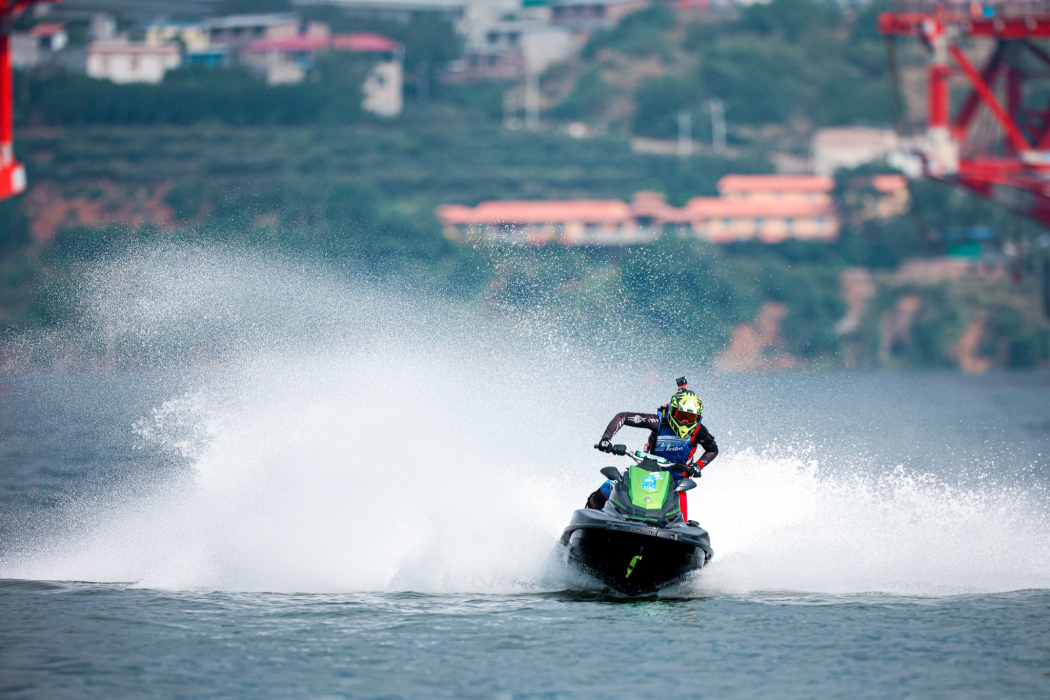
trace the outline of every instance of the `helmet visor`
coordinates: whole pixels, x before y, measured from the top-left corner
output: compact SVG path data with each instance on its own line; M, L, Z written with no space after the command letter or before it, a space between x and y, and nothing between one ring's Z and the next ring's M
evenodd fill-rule
M699 419L699 414L689 412L679 409L674 409L672 414L675 420L679 423L686 426L691 426L697 423Z

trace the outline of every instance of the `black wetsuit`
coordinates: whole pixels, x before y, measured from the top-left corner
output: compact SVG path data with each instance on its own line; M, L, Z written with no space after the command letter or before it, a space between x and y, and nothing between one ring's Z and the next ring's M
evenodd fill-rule
M617 432L625 425L632 427L649 429L654 437L660 427L660 418L658 414L631 413L625 412L616 415L609 424L602 436L602 440L610 442ZM691 437L692 449L689 456L691 461L697 446L703 447L705 451L698 461L706 465L718 456L718 449L715 439L703 424L699 424ZM652 449L651 444L646 449Z
M652 414L624 412L616 415L609 424L602 436L601 441L610 442L617 432L625 425L632 427L645 428L650 430L651 434L646 450L651 452L657 434L661 427L659 414ZM691 437L691 447L688 460L692 461L698 446L703 447L704 451L700 458L696 461L701 469L717 457L718 449L715 439L703 424L698 424ZM601 510L604 506L608 496L600 488L589 496L586 507ZM665 406L660 413L667 415Z

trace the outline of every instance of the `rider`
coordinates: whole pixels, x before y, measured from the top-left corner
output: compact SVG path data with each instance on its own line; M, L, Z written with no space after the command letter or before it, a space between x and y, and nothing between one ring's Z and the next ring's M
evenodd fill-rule
M600 451L611 452L613 448L611 440L623 425L649 429L651 433L645 452L664 458L677 465L671 472L675 485L686 476L700 477L700 470L711 462L718 454L718 448L714 438L702 423L703 403L698 395L687 389L687 380L682 377L677 380L678 390L672 397L668 405L661 406L656 414L630 413L619 413L610 422L597 446ZM612 481L606 481L600 489L590 495L586 508L602 509L611 493ZM688 520L686 492L679 492L681 510L683 519ZM699 460L691 462L698 445L705 450Z

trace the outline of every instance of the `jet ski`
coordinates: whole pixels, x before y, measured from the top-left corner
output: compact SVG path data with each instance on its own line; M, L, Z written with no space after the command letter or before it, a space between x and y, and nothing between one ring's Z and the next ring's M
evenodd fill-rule
M602 510L582 509L575 511L560 540L568 552L568 559L575 567L596 578L615 591L630 596L654 593L706 565L713 555L708 532L683 520L677 493L696 487L693 479L683 478L675 487L670 471L674 465L667 460L641 451L627 453L625 445L615 445L612 453L631 457L637 462L622 473L613 466L602 468L601 473L614 483L610 497Z

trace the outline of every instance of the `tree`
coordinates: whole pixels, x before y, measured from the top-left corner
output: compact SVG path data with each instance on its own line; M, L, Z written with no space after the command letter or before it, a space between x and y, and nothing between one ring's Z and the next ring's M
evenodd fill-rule
M284 13L293 11L291 0L221 0L215 6L212 14L219 16L241 14L277 13Z
M708 53L701 72L704 90L708 95L725 100L733 121L747 123L764 123L785 121L811 103L818 80L812 76L804 56L797 47L775 42L760 42L739 38L720 42Z
M840 17L836 8L829 2L821 2L817 0L774 0L768 4L754 3L746 6L736 24L736 29L764 35L777 35L790 42L798 42L805 36L834 27L839 23Z
M694 81L673 76L663 76L659 78L646 80L640 83L635 94L636 113L633 129L634 133L656 137L671 138L677 134L678 115L680 111L693 107L698 101L699 94Z

